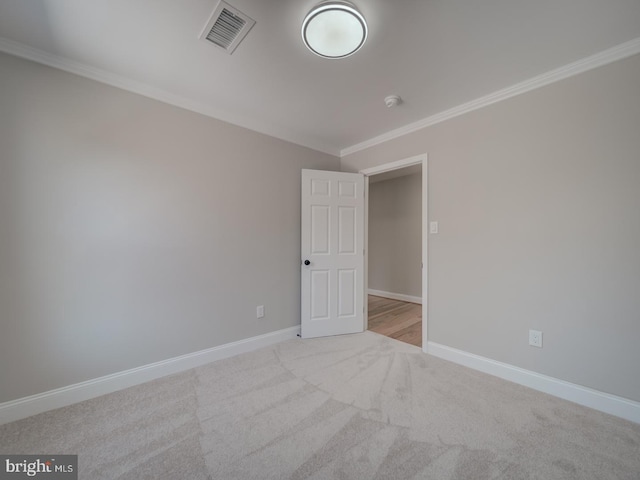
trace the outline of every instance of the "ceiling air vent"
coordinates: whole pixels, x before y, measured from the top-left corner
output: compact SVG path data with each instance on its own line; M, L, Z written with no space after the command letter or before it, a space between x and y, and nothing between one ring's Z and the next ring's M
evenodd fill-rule
M206 41L210 42L226 51L229 55L232 53L254 25L255 21L235 8L223 1L220 1L214 11L201 33L199 38Z

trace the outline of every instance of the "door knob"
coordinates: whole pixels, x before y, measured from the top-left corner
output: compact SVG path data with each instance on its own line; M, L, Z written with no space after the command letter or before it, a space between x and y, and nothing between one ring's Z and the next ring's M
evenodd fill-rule
M311 262L309 260L305 260L304 263L304 265L308 266L308 264L309 266Z

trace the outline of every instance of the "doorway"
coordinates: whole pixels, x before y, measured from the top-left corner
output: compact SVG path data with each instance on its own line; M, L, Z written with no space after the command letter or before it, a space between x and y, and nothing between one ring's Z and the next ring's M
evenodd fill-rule
M359 171L365 175L365 233L365 328L421 347L426 353L428 344L427 315L427 181L427 154ZM392 239L398 233L392 230L395 225L380 225L374 224L380 219L369 216L380 205L372 206L372 192L377 192L374 184L383 185L381 181L387 182L390 188L398 187L407 188L412 182L413 194L404 194L405 201L412 198L418 203L412 207L418 208L411 219L404 218L405 226L410 225L413 230L412 255L403 255L406 266L391 265L396 269L388 283L384 278L384 269L377 268L376 262L371 255L379 254L379 245L376 245L376 236L381 232L385 236L385 228L389 228L388 236ZM401 255L385 255L387 264L396 262L402 263ZM397 278L403 276L405 271L409 278ZM385 208L383 197L381 206ZM372 279L370 274L376 275ZM400 184L392 187L394 183Z

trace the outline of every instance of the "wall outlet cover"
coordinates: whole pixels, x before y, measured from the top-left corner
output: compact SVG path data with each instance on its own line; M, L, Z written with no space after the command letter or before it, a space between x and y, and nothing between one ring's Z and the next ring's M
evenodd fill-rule
M534 346L540 348L542 348L542 339L543 335L541 331L533 330L529 330L529 345Z

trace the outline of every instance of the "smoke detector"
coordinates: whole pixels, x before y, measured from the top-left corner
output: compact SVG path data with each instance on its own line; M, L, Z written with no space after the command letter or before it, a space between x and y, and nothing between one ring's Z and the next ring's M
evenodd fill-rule
M248 16L225 2L221 0L216 7L207 23L204 27L199 37L200 39L211 43L224 50L231 55L237 47L249 32L256 22Z
M385 97L384 101L387 107L390 108L397 106L402 103L402 100L400 96L396 95L390 95L386 97Z

